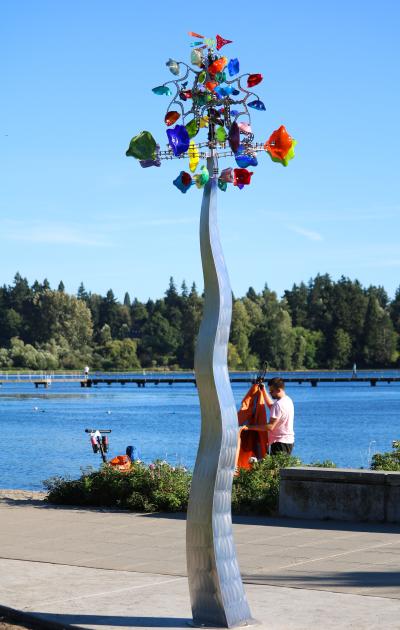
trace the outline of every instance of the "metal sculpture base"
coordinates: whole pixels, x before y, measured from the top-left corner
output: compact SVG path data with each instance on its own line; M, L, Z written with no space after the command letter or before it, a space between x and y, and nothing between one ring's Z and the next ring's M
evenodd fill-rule
M198 337L195 358L195 372L201 410L201 436L194 471L188 508L186 537L188 576L194 627L230 627L253 624L239 569L233 538L231 512L231 496L237 441L237 413L229 378L227 363L227 354L232 308L232 294L219 237L217 222L217 166L212 156L207 162L210 178L204 189L200 223L200 240L205 289L204 311Z

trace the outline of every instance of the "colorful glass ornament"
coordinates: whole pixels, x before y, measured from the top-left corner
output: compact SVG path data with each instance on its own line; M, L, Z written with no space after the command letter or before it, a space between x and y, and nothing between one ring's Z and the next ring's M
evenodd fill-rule
M226 80L226 73L224 72L219 72L215 74L215 81L217 81L220 85L220 83L224 83Z
M188 32L189 36L192 36L198 38L204 39L204 36L201 35L194 32Z
M240 133L239 129L238 124L234 121L231 125L229 130L228 139L231 150L235 153L237 152L240 144Z
M194 178L197 188L203 188L205 185L209 180L209 172L207 168L203 165L200 170L200 173L194 176Z
M217 87L215 87L214 92L219 98L223 98L227 96L229 96L235 92L235 90L233 87L226 85L217 85Z
M197 41L190 44L191 47L198 47L202 45L204 43L200 41Z
M129 147L126 152L126 156L131 156L137 159L142 160L156 160L156 149L157 145L155 140L151 133L147 131L143 131L131 139Z
M193 183L192 178L190 174L184 171L181 171L177 178L173 181L173 183L182 193L186 193L189 189Z
M256 156L249 154L245 152L245 147L242 145L240 145L238 150L235 155L235 160L238 166L242 168L246 168L249 166L257 166L258 162Z
M203 58L202 54L200 50L196 48L192 50L191 55L191 63L200 67L203 65Z
M166 65L169 69L172 74L176 76L179 75L180 71L180 66L178 62L170 58L166 63Z
M234 181L233 169L232 167L228 167L228 168L222 170L220 174L219 179L225 182L229 183L233 183Z
M206 115L201 117L199 123L200 121L200 128L208 127L209 121L208 116Z
M217 50L219 50L224 46L230 43L232 43L232 40L227 40L218 35L216 37L216 46Z
M176 111L170 111L165 115L165 119L164 119L167 126L171 126L172 125L180 118L180 114Z
M193 139L190 143L188 151L189 161L189 167L191 172L194 172L196 170L200 157L198 148Z
M247 79L247 85L248 87L252 87L258 84L263 80L263 76L260 74L250 74Z
M188 99L192 98L192 92L189 88L189 90L184 90L180 92L180 96L181 100L185 101Z
M216 128L215 135L218 142L223 143L225 142L227 137L227 133L224 127L222 126L220 126Z
M153 87L152 92L158 95L165 95L170 96L173 94L172 93L169 87L165 86L158 86L154 88Z
M251 134L252 132L252 130L250 124L245 122L239 122L238 124L240 132L244 134Z
M225 192L227 189L227 183L219 178L218 181L218 187L220 190Z
M190 138L187 130L185 126L181 125L176 125L174 128L166 130L167 135L169 144L175 156L178 156L184 153L188 150L190 142Z
M249 185L251 180L251 175L252 177L253 173L244 168L236 168L238 169L234 169L234 185L239 187L241 189L245 185Z
M218 85L219 84L215 81L208 81L205 83L205 87L210 91L213 91Z
M228 71L230 76L233 76L239 73L240 67L239 60L236 58L232 59L231 59L228 64Z
M266 110L264 103L260 100L258 99L249 103L248 102L248 107L261 111L265 111L265 108Z
M145 160L141 160L139 161L140 165L142 168L146 168L154 166L159 167L161 166L161 161L159 157L158 156L155 160L151 159ZM157 146L159 150L159 146L157 144Z
M196 136L198 132L199 128L199 126L195 118L194 118L185 125L185 126L190 138L192 138Z
M209 48L214 48L216 43L214 39L204 38L204 44Z
M273 161L281 163L283 166L287 166L289 161L295 156L294 148L297 143L288 133L285 127L282 124L278 129L273 132L265 144L264 147Z
M214 75L218 73L218 72L222 72L227 64L227 60L228 61L226 57L222 57L212 62L208 67L208 71L210 75Z
M207 72L203 71L198 75L198 83L203 84L205 81L206 77L206 73Z

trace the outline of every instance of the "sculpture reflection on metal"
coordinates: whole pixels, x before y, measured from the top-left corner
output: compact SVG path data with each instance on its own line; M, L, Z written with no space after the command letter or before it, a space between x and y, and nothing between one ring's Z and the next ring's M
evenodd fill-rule
M201 409L201 437L192 482L187 518L187 533L186 538L188 574L194 624L229 628L250 623L251 615L242 583L233 540L231 516L231 493L237 443L237 413L229 378L227 363L227 352L232 310L232 292L219 238L217 219L217 165L215 157L209 157L207 167L212 176L204 189L200 223L200 239L205 291L204 310L196 347L195 362L195 371Z
M142 167L159 166L161 160L189 159L189 173L183 168L173 181L174 186L184 194L194 187L204 190L199 231L204 279L204 311L197 342L195 358L195 370L201 409L201 436L192 482L187 519L187 557L188 577L194 625L202 627L230 627L250 624L252 620L241 578L233 540L231 513L231 498L238 430L237 413L228 374L227 356L232 307L232 293L218 233L217 216L217 190L226 191L229 184L241 189L250 184L253 173L245 168L258 166L257 154L266 150L273 161L286 166L294 156L295 142L283 126L271 134L267 142L255 143L249 108L263 112L266 106L250 88L262 82L262 74L248 73L237 76L240 66L238 58L229 59L219 54L219 49L232 42L217 35L216 40L191 32L197 41L192 44L191 62L195 69L187 64L170 58L166 64L175 78L153 89L154 94L172 96L164 119L168 141L166 149L162 151L150 132L144 131L132 138L127 154L139 160ZM233 157L238 168L228 167L219 172L218 158ZM206 140L196 142L192 140L204 129L208 131ZM193 82L189 87L189 79L193 74ZM246 88L241 84L246 77Z

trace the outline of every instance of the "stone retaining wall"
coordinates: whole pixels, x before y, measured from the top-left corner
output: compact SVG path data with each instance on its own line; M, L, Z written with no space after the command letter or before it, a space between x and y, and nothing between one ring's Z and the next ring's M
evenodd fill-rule
M280 485L279 512L281 516L300 518L330 519L348 521L362 521L400 523L400 472L371 471L367 470L308 467L281 469Z

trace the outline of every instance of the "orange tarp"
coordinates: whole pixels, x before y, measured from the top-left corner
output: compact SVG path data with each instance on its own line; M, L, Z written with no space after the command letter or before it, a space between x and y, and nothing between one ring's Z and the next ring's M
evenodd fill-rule
M248 431L239 429L239 438L236 467L250 469L251 467L250 458L262 459L267 454L268 448L268 433L256 430ZM267 423L265 391L263 387L261 390L258 384L254 384L247 393L243 399L238 414L238 420L239 426L246 424L249 426L254 425L263 425Z

